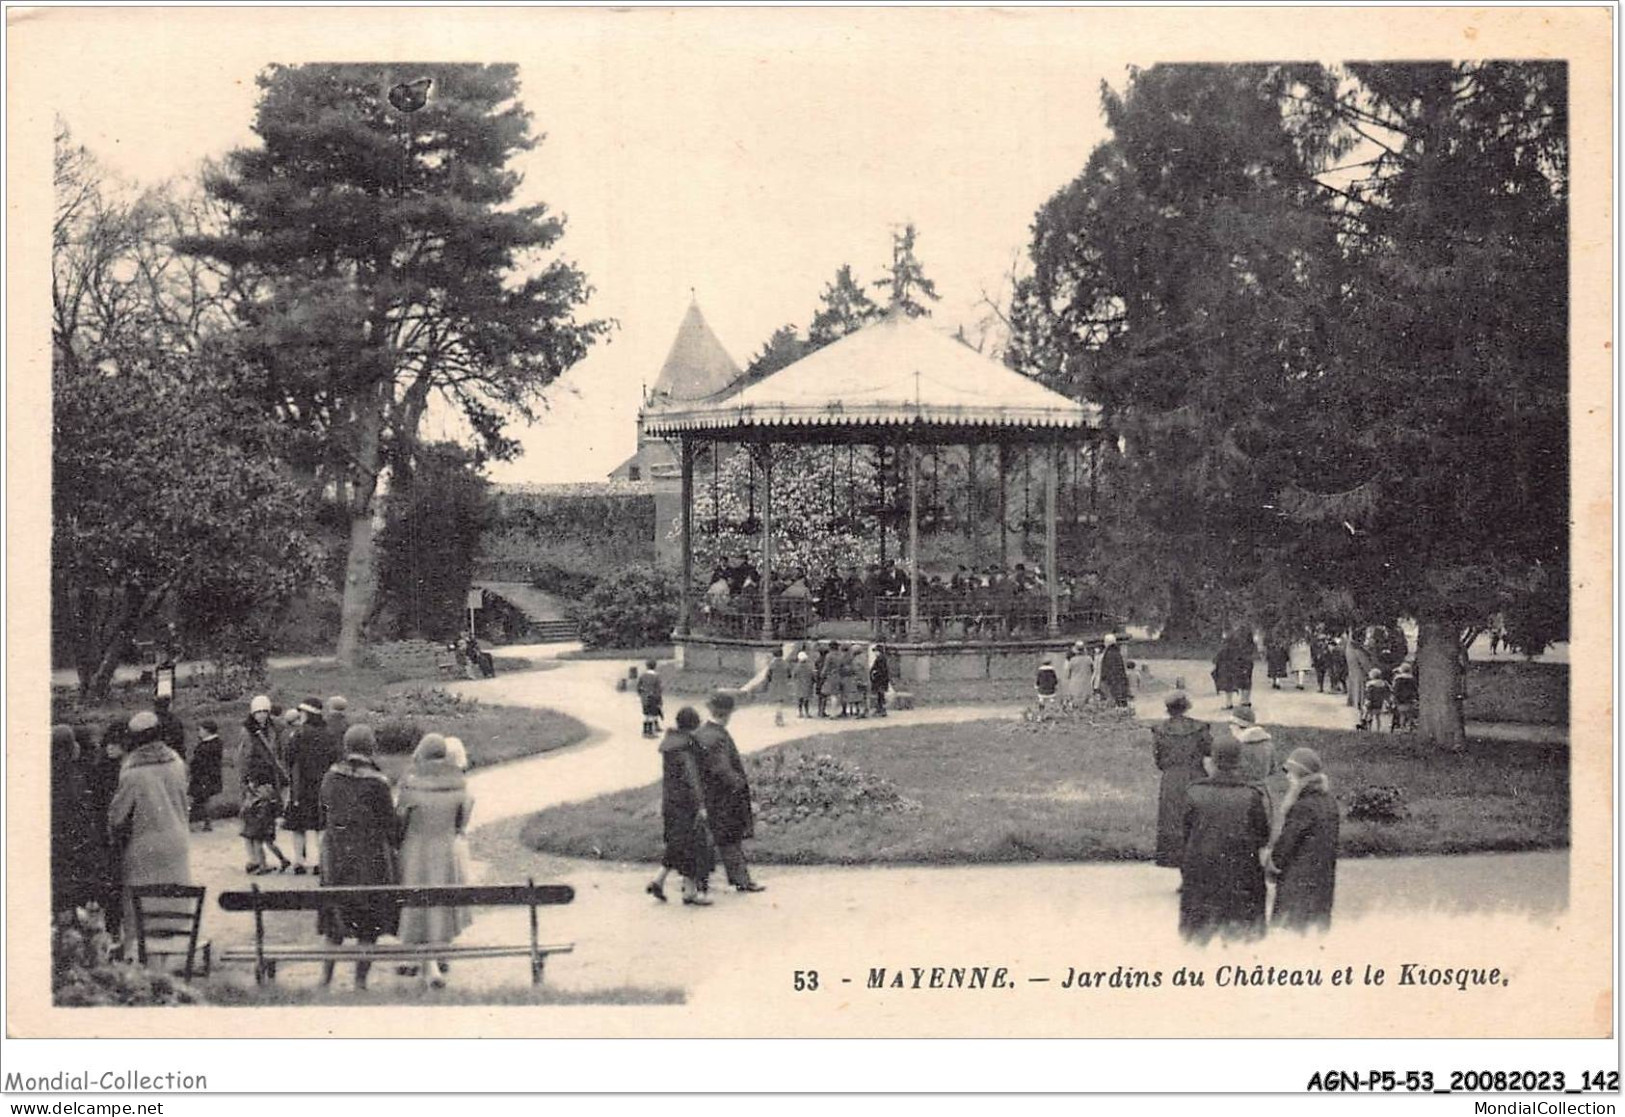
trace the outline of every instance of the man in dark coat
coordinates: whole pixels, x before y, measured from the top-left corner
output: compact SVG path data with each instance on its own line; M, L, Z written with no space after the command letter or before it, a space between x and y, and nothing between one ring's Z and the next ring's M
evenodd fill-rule
M1290 753L1283 766L1290 784L1283 802L1283 825L1270 850L1269 868L1278 878L1271 918L1273 925L1294 930L1327 929L1331 923L1340 827L1339 812L1318 754L1313 749L1299 748Z
M1179 926L1183 937L1203 944L1216 935L1253 938L1264 934L1266 887L1260 851L1270 842L1270 817L1264 790L1247 782L1240 770L1241 746L1234 738L1222 734L1212 747L1214 774L1189 786L1185 815Z
M1157 822L1156 865L1178 869L1182 865L1187 791L1191 785L1207 776L1203 761L1212 754L1212 735L1207 723L1187 717L1191 702L1184 690L1177 690L1166 697L1167 721L1153 727L1154 761L1161 774Z
M869 679L878 718L887 716L887 696L891 683L890 669L885 645L876 643L874 660L869 669Z
M699 755L706 811L712 835L729 882L742 892L762 892L766 887L753 881L741 847L742 841L753 836L753 812L749 784L738 748L725 727L735 707L733 696L719 691L708 700L709 720L693 733L693 738Z
M373 759L376 737L370 725L349 726L343 744L345 755L326 772L320 784L319 802L327 823L322 845L321 886L388 885L396 882L395 830L396 818L390 784ZM318 931L335 946L352 937L364 944L374 944L380 936L397 933L399 914L393 904L367 899L323 907L318 914ZM356 961L356 987L365 988L370 962ZM323 984L332 981L334 962L324 962Z
M189 793L193 822L201 822L203 831L212 831L209 801L223 789L223 743L219 737L217 721L205 719L199 723L198 738L191 753L187 758Z

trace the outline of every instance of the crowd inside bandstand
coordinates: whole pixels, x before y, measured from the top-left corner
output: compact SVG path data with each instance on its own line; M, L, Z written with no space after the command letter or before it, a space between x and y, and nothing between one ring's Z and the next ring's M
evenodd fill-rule
M895 559L868 564L831 565L819 579L802 567L775 569L769 577L768 593L776 613L807 622L817 621L871 621L883 628L915 608L933 637L1016 636L1041 634L1048 617L1048 588L1044 568L1019 561L1010 567L990 566L977 570L961 563L951 573L921 571L918 577L918 603L910 602L911 584L907 568ZM701 615L760 614L762 598L762 573L746 556L724 556L709 573ZM1056 581L1059 613L1101 612L1103 603L1090 587L1090 579L1062 572Z

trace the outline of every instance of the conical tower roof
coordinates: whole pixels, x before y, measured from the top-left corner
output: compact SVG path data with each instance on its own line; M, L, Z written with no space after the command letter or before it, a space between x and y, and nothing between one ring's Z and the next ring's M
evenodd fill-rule
M651 401L692 401L712 396L728 387L741 376L741 369L728 354L705 320L696 302L690 305L651 392Z

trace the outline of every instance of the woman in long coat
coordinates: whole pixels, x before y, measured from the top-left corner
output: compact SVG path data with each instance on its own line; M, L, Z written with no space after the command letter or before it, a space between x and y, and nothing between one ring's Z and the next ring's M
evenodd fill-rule
M1080 642L1068 650L1064 666L1062 689L1066 705L1080 707L1086 704L1092 693L1093 662Z
M1261 788L1247 781L1239 771L1241 745L1222 735L1213 744L1214 775L1191 785L1187 792L1179 924L1182 936L1201 943L1216 935L1255 938L1264 933L1266 892L1264 871L1259 854L1269 843L1271 826L1266 797Z
M265 856L267 850L275 853L280 863L279 871L284 871L292 864L276 844L278 814L282 807L282 794L288 783L287 774L281 762L277 721L271 715L271 706L268 696L261 695L251 699L250 712L243 724L243 737L238 756L241 798L240 805L240 830L248 859L244 870L252 876L270 871Z
M345 754L323 777L319 799L327 822L321 849L321 887L394 884L396 877L395 839L396 819L392 793L388 781L374 761L375 735L371 726L360 724L348 728L344 740ZM322 908L318 914L318 931L334 946L353 938L366 945L397 931L399 915L394 905L373 900L353 901ZM365 988L370 963L358 960L356 968L356 987ZM324 963L323 984L332 981L333 962Z
M1251 634L1244 629L1236 628L1226 634L1216 657L1213 675L1216 689L1225 696L1225 708L1232 708L1238 699L1241 704L1249 704L1256 651Z
M51 734L51 876L52 914L70 911L93 902L105 902L107 870L103 820L96 812L80 765L80 748L71 725L54 725Z
M320 833L324 826L320 805L320 789L328 769L338 758L338 750L325 723L322 700L312 697L299 707L305 720L295 731L287 746L287 765L289 776L288 800L282 827L295 835L295 863L293 871L297 875L307 873L307 859L316 859L319 873ZM316 840L315 848L311 850L309 840L313 836Z
M96 837L103 851L101 903L109 933L117 938L122 928L122 869L119 862L121 851L115 844L108 821L109 811L118 783L123 761L127 754L128 728L127 719L113 721L105 726L98 741L83 759L81 769L84 777L90 812L96 823Z
M664 885L670 872L675 871L683 878L683 903L708 907L712 902L708 892L709 877L716 864L708 829L699 759L693 734L700 726L700 716L693 707L683 707L677 714L675 728L668 730L659 747L662 763L662 809L664 852L661 871L646 888L646 892L661 902L666 900Z
M1283 765L1290 785L1283 801L1281 828L1270 849L1269 870L1278 876L1271 921L1275 926L1297 930L1324 929L1330 926L1334 895L1340 824L1338 806L1331 795L1320 757L1312 749L1300 748L1292 751Z
M1105 647L1101 657L1099 671L1099 683L1108 695L1115 706L1122 707L1127 705L1129 696L1129 681L1121 650L1114 635L1108 633L1104 638Z
M422 737L413 756L413 769L402 781L397 809L403 834L398 860L401 885L439 886L464 884L456 850L456 838L466 831L473 806L464 775L450 760L444 737L433 732ZM406 907L400 915L399 936L401 943L426 944L449 943L473 921L467 908L454 907ZM423 966L424 979L438 985L443 978L431 975L432 966ZM442 975L449 968L443 960L438 964Z
M1184 691L1175 691L1164 700L1169 715L1166 721L1153 727L1154 761L1161 774L1157 822L1156 865L1178 869L1182 863L1184 836L1184 814L1187 803L1186 793L1191 784L1208 776L1203 761L1212 754L1212 737L1207 723L1188 718L1190 699Z
M135 714L129 723L130 741L135 747L125 759L108 815L109 831L117 836L122 852L122 882L125 888L149 884L191 884L186 762L161 739L159 721L153 712ZM126 890L124 906L124 935L130 957L135 954L133 905Z

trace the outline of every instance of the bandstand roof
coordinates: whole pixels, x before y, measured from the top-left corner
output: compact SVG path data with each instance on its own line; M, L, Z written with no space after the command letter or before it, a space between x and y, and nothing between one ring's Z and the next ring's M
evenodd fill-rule
M1054 437L1099 426L1099 407L1071 400L917 320L893 313L736 392L722 392L705 401L653 400L643 416L648 434L818 441L878 436L884 428L939 428L961 437L982 436L991 441L1013 438Z

